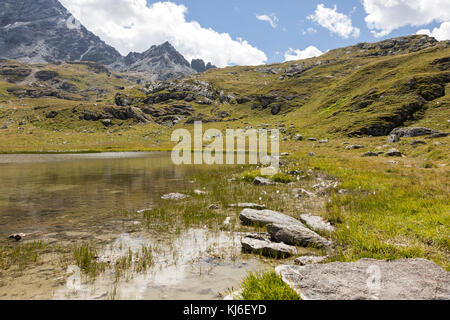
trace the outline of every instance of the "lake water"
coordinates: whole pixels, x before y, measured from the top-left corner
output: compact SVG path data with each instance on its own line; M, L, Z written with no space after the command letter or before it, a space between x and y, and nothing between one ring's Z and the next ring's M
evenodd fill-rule
M51 287L51 291L44 285L52 271L43 274L37 268L35 273L27 274L33 280L25 298L44 299L106 299L114 286L115 298L122 299L217 299L219 293L236 286L249 271L264 267L258 259L249 259L240 255L240 235L229 232L213 232L202 226L189 228L174 236L160 235L141 227L138 219L124 218L123 212L151 208L156 200L166 193L192 191L193 187L189 177L201 170L211 170L205 167L185 166L173 166L169 153L100 153L96 154L52 155L0 155L0 238L5 239L12 233L26 233L28 240L43 240L49 243L65 245L75 244L81 241L91 241L102 243L112 254L129 249L137 251L143 246L157 244L159 249L155 254L155 265L152 269L114 283L114 275L107 272L93 281L81 281L76 287L67 284L73 269L60 285ZM224 252L233 259L215 259L206 253L212 249ZM13 284L3 283L3 287L15 288ZM50 270L52 261L46 261ZM16 298L21 298L20 292Z

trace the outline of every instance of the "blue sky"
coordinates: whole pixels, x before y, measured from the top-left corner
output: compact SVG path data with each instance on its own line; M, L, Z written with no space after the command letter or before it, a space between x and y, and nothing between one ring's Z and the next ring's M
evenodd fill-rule
M374 42L389 38L419 33L431 35L440 40L450 40L450 0L268 0L174 0L166 1L144 0L60 0L82 24L125 55L132 51L143 52L151 46L168 41L189 60L198 57L221 67L229 65L255 65L310 57L319 55L327 50L363 42Z
M204 27L228 33L234 38L240 37L247 40L253 45L265 52L268 58L268 62L278 62L284 60L284 53L290 48L303 49L311 45L316 47L323 52L327 50L363 42L373 42L393 37L414 34L421 28L406 26L395 30L387 36L376 38L367 27L364 19L367 15L360 1L333 1L327 0L315 1L293 0L210 0L206 1L194 0L179 0L171 2L184 5L188 8L187 19L197 21ZM322 4L331 9L336 5L339 12L350 16L354 26L358 27L361 31L359 38L351 37L347 39L333 33L307 18L314 13L318 4ZM270 24L256 19L256 15L273 14L280 20L274 29ZM426 29L434 29L440 25L436 21L428 25L425 25ZM301 31L306 31L313 27L317 32L303 35ZM150 3L158 1L147 1Z

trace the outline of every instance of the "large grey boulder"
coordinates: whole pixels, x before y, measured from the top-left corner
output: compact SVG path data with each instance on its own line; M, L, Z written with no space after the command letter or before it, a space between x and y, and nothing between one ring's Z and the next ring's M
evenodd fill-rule
M314 216L309 214L304 214L300 216L300 220L313 230L320 231L329 232L333 232L335 229L330 223L325 221L322 217L318 216Z
M307 300L450 300L450 278L449 273L434 263L423 259L404 259L390 262L371 259L363 259L353 263L334 262L335 263L300 266L283 265L276 268L276 272L282 276L283 280L299 293L302 299Z
M300 221L292 217L286 215L282 213L270 210L262 210L248 209L244 209L240 214L240 218L243 223L248 225L252 225L265 226L269 224L280 224L295 225L299 225L303 226Z
M398 137L415 137L429 135L438 133L439 132L431 129L420 127L403 127L401 128L397 128L393 130L390 134L391 135L395 135Z
M300 224L291 225L283 224L267 224L267 230L270 235L272 240L279 242L283 242L290 245L301 246L308 247L306 246L319 247L317 248L327 247L331 246L331 241L328 240L319 235L315 232Z
M287 245L283 243L275 243L268 240L251 238L247 237L241 240L241 242L243 251L250 253L260 254L267 257L276 258L287 258L293 255L297 255L297 250L295 247Z

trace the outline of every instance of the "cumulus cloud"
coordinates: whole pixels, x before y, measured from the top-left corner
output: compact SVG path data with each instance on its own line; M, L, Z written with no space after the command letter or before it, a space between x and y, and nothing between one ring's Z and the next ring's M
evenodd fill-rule
M445 22L441 24L439 28L434 28L432 32L428 29L423 29L418 31L417 34L425 34L433 37L439 41L450 40L450 20L449 22Z
M419 26L426 25L434 21L441 22L446 22L450 21L450 1L444 0L363 0L363 5L367 15L365 20L373 35L377 37L382 37L390 34L394 30L406 26Z
M290 48L284 55L285 57L285 61L289 61L305 59L319 56L323 54L319 49L314 46L310 46L303 50Z
M339 13L335 5L333 9L325 7L323 4L319 4L316 9L315 13L309 16L308 15L308 19L314 21L323 27L334 33L335 33L344 38L348 38L351 36L357 38L360 34L360 29L353 26L351 18L343 13Z
M273 27L271 28L276 28L279 20L276 15L272 13L273 14L267 15L266 14L260 15L256 15L256 17L258 20L267 22Z
M152 45L157 45L167 41L171 43L189 60L196 58L201 58L221 67L229 65L256 65L265 63L268 59L264 52L251 45L243 39L234 39L227 33L219 33L210 28L205 28L195 21L186 21L187 8L183 5L178 5L171 2L159 2L148 5L146 0L59 0L85 26L115 48L124 55L132 51L142 52L146 50Z

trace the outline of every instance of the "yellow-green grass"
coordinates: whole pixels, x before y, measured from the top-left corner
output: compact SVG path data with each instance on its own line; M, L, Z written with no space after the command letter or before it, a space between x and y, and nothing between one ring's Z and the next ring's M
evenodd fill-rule
M240 295L243 300L300 300L300 296L281 279L281 277L271 270L267 272L251 273L241 282L241 291Z

